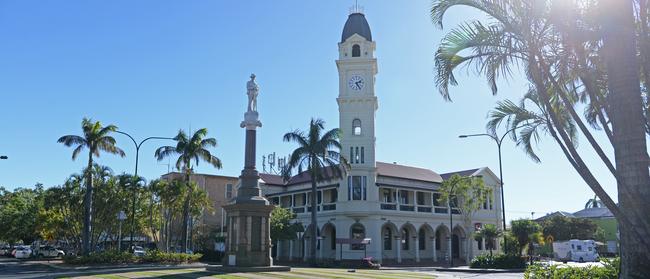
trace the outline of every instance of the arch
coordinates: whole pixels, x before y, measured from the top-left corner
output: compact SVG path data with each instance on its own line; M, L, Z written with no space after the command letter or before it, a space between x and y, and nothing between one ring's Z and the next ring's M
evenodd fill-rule
M361 130L362 132L361 125L361 120L357 118L355 118L352 122L352 129L353 135L357 136L361 135Z
M447 251L448 247L448 239L450 236L450 232L449 228L445 225L444 224L440 224L435 230L435 250L443 252ZM439 257L444 257L443 253L438 253Z
M434 237L434 232L430 225L426 224L421 225L419 229L418 230L418 249L421 250L425 250L429 249L427 247L431 245L427 243L431 242L428 240Z
M407 251L413 249L412 239L417 237L417 231L414 226L410 223L406 223L401 227L400 231L402 250Z
M336 246L336 227L332 222L328 222L323 225L321 230L322 242L321 247L323 254L322 253L323 258L335 258Z
M466 234L464 229L460 225L456 225L453 230L453 234L457 234L459 237L464 238L466 237Z
M358 44L354 44L352 47L352 57L360 57L361 49L360 51L360 46Z
M398 236L399 233L396 225L389 221L385 223L384 223L381 228L382 244L382 249L385 250L393 250L393 242L394 238Z
M365 237L366 239L366 231L365 226L358 222L356 222L350 226L350 239L359 241L364 239ZM365 245L361 244L351 244L350 247L351 250L363 250Z

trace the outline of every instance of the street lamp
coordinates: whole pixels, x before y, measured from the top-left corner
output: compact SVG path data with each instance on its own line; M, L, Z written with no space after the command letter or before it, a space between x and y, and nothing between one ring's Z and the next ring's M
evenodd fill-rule
M8 156L2 155L4 156L0 156L0 159L4 160L8 159Z
M149 137L144 139L138 143L132 136L127 133L118 130L114 132L116 132L127 136L131 139L134 144L136 149L136 153L135 166L133 191L132 208L131 233L130 246L134 245L133 244L135 225L135 212L137 183L138 181L138 170L139 152L140 148L145 141L152 139L156 139L173 140L173 138L163 137ZM152 212L150 212L150 227L152 222Z
M506 228L506 222L505 207L503 183L502 160L501 146L503 141L508 134L513 131L521 127L515 127L505 132L500 138L495 134L489 134L485 133L481 134L459 135L459 138L464 138L482 136L486 136L494 140L497 145L498 149L499 169L500 188L501 195L503 227L503 231L505 232ZM507 238L504 234L504 252L507 246Z

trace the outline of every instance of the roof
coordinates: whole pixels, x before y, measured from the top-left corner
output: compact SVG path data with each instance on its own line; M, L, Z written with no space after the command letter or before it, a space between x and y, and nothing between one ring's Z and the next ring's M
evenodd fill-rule
M355 34L357 34L363 37L369 41L372 41L372 37L370 28L368 23L363 13L357 13L350 14L344 26L342 34L341 42L345 42L348 38Z
M462 177L470 176L477 172L480 169L478 168L474 168L476 169L471 169L453 172L452 172L441 174L442 179L446 180L450 178L454 175L456 174Z
M376 162L377 172L379 176L383 176L399 178L415 180L437 183L442 183L443 179L439 174L433 171L428 169L409 166L401 165L393 163L393 164L381 162Z
M272 186L287 186L291 185L311 182L311 178L307 170L293 176L287 181L285 182L283 176L263 173L259 174L260 178L264 181L265 184ZM332 166L328 166L330 167L325 168L325 172L326 176L330 176L333 172L331 170Z
M556 216L561 216L569 218L574 218L577 217L572 214L572 213L561 211L555 211L557 212L550 213L544 216L535 219L535 221L543 221L547 219L549 219Z
M614 216L608 208L604 207L598 207L594 208L586 208L577 212L573 213L574 216L578 218L613 218Z

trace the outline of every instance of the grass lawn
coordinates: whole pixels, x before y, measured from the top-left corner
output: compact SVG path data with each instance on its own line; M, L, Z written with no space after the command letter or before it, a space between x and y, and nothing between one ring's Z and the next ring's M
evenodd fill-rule
M138 278L186 279L203 278L209 279L213 278L228 279L259 279L263 278L280 279L356 279L368 278L389 279L424 279L433 278L433 275L420 272L399 271L389 270L356 270L356 272L349 272L345 269L311 268L292 268L291 272L270 272L248 273L239 273L217 274L205 271L205 269L178 269L147 271L110 273L79 277L71 277L76 278L90 279L94 278L101 279L123 279L127 278L131 279Z

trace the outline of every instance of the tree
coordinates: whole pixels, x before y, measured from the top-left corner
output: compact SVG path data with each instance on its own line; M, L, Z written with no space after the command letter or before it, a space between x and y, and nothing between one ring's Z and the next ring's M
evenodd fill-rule
M443 204L449 202L452 208L457 208L461 215L463 220L465 230L468 234L472 234L473 227L471 223L474 213L480 209L483 204L492 193L492 189L485 186L482 177L462 177L458 174L454 174L448 179L443 182L438 191L440 192L439 202ZM467 259L471 259L471 249L467 249Z
M554 241L563 241L573 239L593 239L599 227L591 220L583 218L568 218L564 216L553 216L553 217L543 221L541 224L544 237L552 236Z
M82 239L83 245L83 253L88 254L91 250L90 241L92 230L92 210L93 182L92 169L94 156L99 157L101 152L120 155L122 157L126 156L123 150L115 146L116 140L109 133L116 131L117 127L113 125L103 126L99 121L95 122L88 118L84 118L81 123L83 134L82 136L74 135L67 135L58 139L58 142L63 144L67 147L75 146L71 159L75 160L84 148L88 149L88 161L85 180L86 184L86 190L84 200L84 226Z
M461 5L477 9L487 14L491 20L487 23L476 21L465 23L447 34L436 52L436 82L443 97L449 100L448 86L457 84L453 71L460 67L473 65L478 73L486 76L493 93L497 92L496 80L511 75L515 66L525 70L526 77L538 96L538 102L543 108L543 123L571 165L617 219L621 228L623 276L650 277L650 266L643 263L650 261L650 221L647 217L650 207L646 202L650 197L647 148L644 133L650 132L650 103L648 99L650 76L650 49L647 0L629 1L604 0L597 1L505 0L435 0L431 10L433 21L442 26L442 17L452 7ZM562 113L567 115L617 182L619 203L615 202L604 189L578 151L567 122ZM609 144L614 148L615 165L591 132L603 131ZM530 130L521 130L521 138L540 139L529 128L536 124L532 119L523 122ZM582 102L587 106L583 117L576 112L576 106ZM641 48L634 45L638 38Z
M496 225L492 224L484 224L480 230L476 232L476 236L478 239L476 240L485 239L486 243L486 248L490 250L490 255L492 258L492 251L495 247L494 248L494 244L497 238L501 237L502 233L501 231Z
M291 210L284 208L279 207L275 207L271 213L270 220L270 235L272 243L282 240L291 240L296 239L296 233L302 230L302 226L300 223L292 222L295 218L296 215Z
M311 181L311 193L310 197L311 211L311 226L318 229L317 220L317 184L322 181L338 178L342 177L344 172L348 165L346 159L341 157L339 151L341 146L338 140L340 132L338 128L333 129L323 133L325 121L312 118L307 133L297 130L285 134L282 139L286 142L294 142L299 145L292 153L286 167L283 172L284 179L288 180L292 169L297 168L299 173L303 173L303 168L310 175ZM310 243L310 260L312 264L316 262L317 236L317 230L312 229Z
M532 263L532 256L534 251L533 244L543 244L544 242L543 236L541 230L541 226L535 222L531 220L527 219L520 219L511 221L511 232L516 238L519 245L518 251L521 255L527 248L528 254L531 258Z
M643 102L640 88L639 65L638 60L648 63L647 49L641 51L642 56L638 57L636 42L637 36L634 10L637 2L639 6L643 31L639 37L642 46L648 48L647 17L647 0L630 1L603 0L599 2L602 13L603 41L603 57L608 75L607 84L610 94L608 95L609 113L614 137L613 144L616 163L620 210L629 215L620 228L621 242L621 278L650 278L650 252L650 244L639 245L640 240L647 241L650 237L650 221L647 215L650 210L650 206L647 202L650 197L650 174L648 170L649 157L647 152L646 135ZM647 64L642 67L645 79L649 78ZM636 235L634 231L635 227L645 228ZM635 212L641 218L633 218Z
M21 242L28 245L38 238L38 234L36 229L37 225L37 218L42 202L41 193L44 191L42 185L38 184L34 189L17 188L12 192L4 192L0 206L0 224L3 224L0 233L0 239L12 243Z
M208 131L206 128L198 129L190 139L182 129L178 133L173 139L177 142L176 146L162 146L155 151L155 157L160 161L168 157L175 155L179 156L176 162L176 169L184 171L186 178L186 185L190 187L190 178L192 171L192 162L198 165L201 160L205 161L217 169L221 169L222 163L220 159L210 153L207 148L212 147L216 147L217 143L216 139L212 138L206 138ZM183 242L181 245L183 253L186 253L188 242L188 232L190 213L190 204L192 196L191 192L193 188L189 188L190 193L186 197L183 208L183 225L182 236Z

